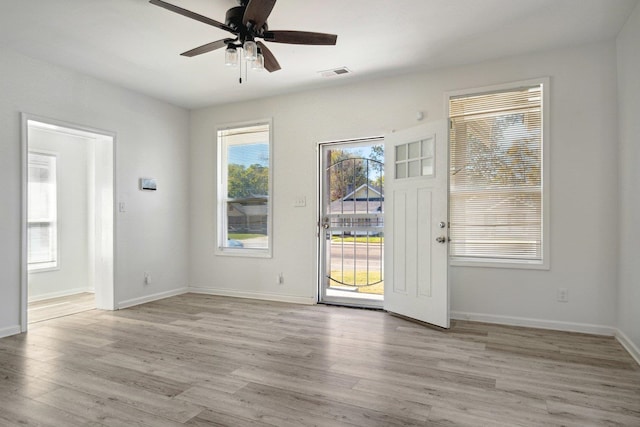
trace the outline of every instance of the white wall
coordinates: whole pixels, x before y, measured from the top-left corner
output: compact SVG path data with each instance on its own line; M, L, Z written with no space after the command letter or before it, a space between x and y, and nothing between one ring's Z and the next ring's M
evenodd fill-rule
M616 51L614 42L598 44L495 61L423 74L417 74L198 110L191 113L191 249L190 277L192 286L219 293L303 301L312 301L315 296L316 232L316 143L321 141L378 135L416 125L416 111L424 111L428 119L443 118L445 109L444 92L547 76L551 77L551 154L551 270L544 271L457 267L452 269L452 291L451 308L459 315L478 313L496 320L533 319L541 325L611 332L616 323L617 242L617 184ZM219 124L273 116L274 154L274 259L232 258L214 255L215 205L215 129ZM568 287L570 302L556 303L556 289ZM292 203L295 196L307 196L307 208L293 208ZM285 284L277 285L275 279L279 272L284 272Z
M636 357L640 359L640 189L640 13L640 3L634 10L617 39L619 116L620 134L620 161L619 165L620 179L620 254L619 277L618 327L625 336L628 347L633 346Z
M57 200L58 228L58 269L51 271L29 273L29 300L34 300L72 294L84 291L92 291L94 287L90 284L88 269L88 216L87 157L87 151L90 141L83 137L31 127L29 134L29 150L43 150L57 155L57 182L58 196Z
M18 332L20 321L20 239L21 194L20 111L98 129L116 132L116 200L125 202L127 211L116 215L116 278L115 300L121 306L143 301L154 295L165 295L180 291L188 282L188 163L189 116L187 111L77 73L5 50L0 50L0 183L0 198L2 205L0 212L0 336ZM138 177L157 177L159 190L153 193L144 193L138 190ZM154 281L151 285L144 285L143 271L151 271Z

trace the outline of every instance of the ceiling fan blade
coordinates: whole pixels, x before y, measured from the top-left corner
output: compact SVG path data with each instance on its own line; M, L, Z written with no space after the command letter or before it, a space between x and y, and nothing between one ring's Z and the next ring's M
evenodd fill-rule
M337 35L331 34L310 32L298 31L268 31L264 33L264 41L272 42L294 44L319 45L335 45L337 41Z
M206 53L226 46L226 44L232 39L221 39L195 48L185 52L181 53L182 56L191 57Z
M245 10L243 17L243 24L246 28L248 22L253 22L253 27L260 29L266 22L277 0L250 0Z
M221 29L235 34L235 31L230 27L222 23L188 10L171 4L166 2L162 0L149 0L150 3L187 17L188 17L201 22Z
M264 58L264 66L269 72L273 72L281 69L280 65L271 51L267 47L264 43L258 41L257 44Z

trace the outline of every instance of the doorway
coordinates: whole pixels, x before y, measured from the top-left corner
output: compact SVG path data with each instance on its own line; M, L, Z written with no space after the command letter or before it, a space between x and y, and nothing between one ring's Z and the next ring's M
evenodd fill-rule
M114 309L114 134L23 114L23 144L22 285L22 332L26 331L28 323L41 321L95 308Z
M319 302L366 307L382 308L384 296L384 142L382 138L367 139L320 144L319 157L319 244Z

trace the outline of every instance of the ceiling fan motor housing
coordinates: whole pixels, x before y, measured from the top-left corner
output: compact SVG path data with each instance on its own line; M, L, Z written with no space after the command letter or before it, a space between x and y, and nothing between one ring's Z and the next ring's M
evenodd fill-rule
M247 29L243 24L243 18L245 13L246 7L244 6L238 6L230 9L226 12L225 20L225 24L241 34L248 35L252 38L256 36L261 36L267 29L267 22L261 28L257 28Z

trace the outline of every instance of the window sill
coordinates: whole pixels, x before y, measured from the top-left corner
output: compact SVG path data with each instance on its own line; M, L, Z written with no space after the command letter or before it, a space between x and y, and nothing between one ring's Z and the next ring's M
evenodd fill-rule
M548 261L539 261L507 260L489 259L483 260L467 258L452 258L450 260L450 266L489 268L515 269L538 270L551 270Z
M243 248L239 249L233 248L217 248L215 254L222 256L240 257L253 258L272 258L272 251L269 249L249 249Z
M58 265L54 264L53 265L49 264L50 265L45 265L34 267L36 266L28 266L28 271L27 271L29 274L34 273L42 273L56 271L60 270L60 268Z

